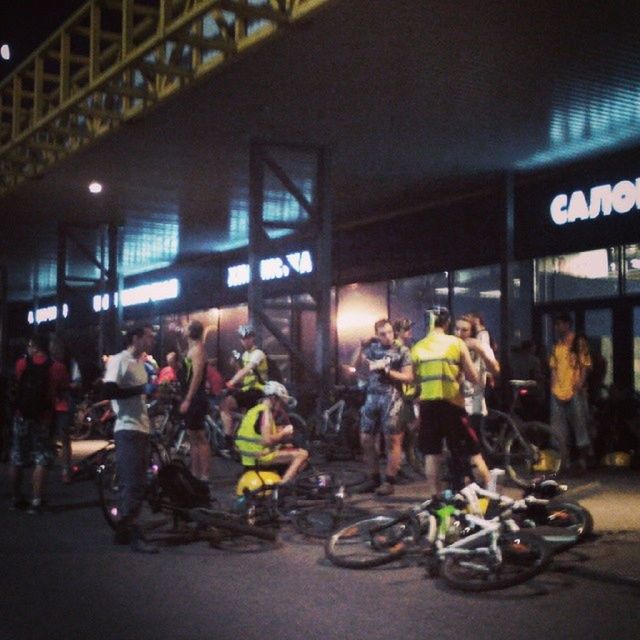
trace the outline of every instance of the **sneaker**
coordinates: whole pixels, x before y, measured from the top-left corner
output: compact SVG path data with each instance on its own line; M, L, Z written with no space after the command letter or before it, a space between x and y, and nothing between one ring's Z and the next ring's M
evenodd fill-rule
M22 496L12 498L9 508L9 511L21 511L26 510L29 505L28 501Z
M43 512L43 504L41 499L34 498L31 503L28 509L27 508L27 513L33 515L41 515Z
M395 489L393 484L386 481L380 485L375 491L377 496L388 496L394 494Z

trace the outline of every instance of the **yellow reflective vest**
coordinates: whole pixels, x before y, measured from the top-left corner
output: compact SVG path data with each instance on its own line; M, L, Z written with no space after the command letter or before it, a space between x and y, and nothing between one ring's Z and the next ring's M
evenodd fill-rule
M461 407L465 406L460 387L461 361L463 341L456 337L437 331L432 331L423 339L415 344L411 351L411 358L415 368L416 380L420 386L420 400L446 400Z
M262 419L262 413L270 408L265 403L259 403L250 409L243 418L235 438L236 445L241 457L241 463L243 466L252 467L259 463L264 463L275 457L276 452L271 448L264 446L259 426ZM271 430L274 434L276 430L275 421L271 414ZM256 425L259 429L256 433Z
M265 356L260 362L256 368L245 375L242 381L241 391L247 391L253 389L263 389L265 383L268 379L268 362ZM250 351L243 352L242 357L242 367L248 366L252 353L258 347L256 347Z

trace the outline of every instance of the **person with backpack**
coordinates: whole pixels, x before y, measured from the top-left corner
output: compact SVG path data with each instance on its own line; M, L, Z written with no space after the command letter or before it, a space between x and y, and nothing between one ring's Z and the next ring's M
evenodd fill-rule
M45 336L36 334L27 342L27 355L17 361L15 369L15 384L13 434L10 456L10 476L12 496L10 510L26 509L31 514L41 514L43 510L43 497L47 470L51 467L54 460L54 454L50 432L54 411L52 364L48 354L48 342ZM32 501L27 502L22 492L23 468L33 466L32 481Z

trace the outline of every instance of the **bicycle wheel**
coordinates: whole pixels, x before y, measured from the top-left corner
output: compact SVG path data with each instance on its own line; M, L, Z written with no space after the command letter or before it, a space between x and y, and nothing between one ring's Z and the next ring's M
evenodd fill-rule
M115 449L108 451L101 463L97 475L97 484L101 511L108 525L115 530L118 519L118 500L120 489L116 468Z
M519 428L519 434L512 432L505 445L505 467L510 477L515 483L524 488L528 487L535 476L554 474L560 470L562 463L561 444L548 425L541 422L533 421L522 424Z
M348 505L335 505L325 504L317 507L313 507L299 511L292 516L291 521L294 528L301 534L307 537L318 538L324 539L339 528L342 527L347 523L366 516L368 510Z
M451 587L465 591L484 591L504 589L527 581L542 572L552 560L552 551L550 546L539 536L529 531L522 530L515 532L508 532L501 534L498 543L499 554L495 555L488 554L486 547L476 546L477 553L469 555L461 555L447 554L445 549L440 573Z
M594 525L593 518L590 512L579 504L574 502L563 501L561 502L553 502L546 506L546 517L544 522L537 523L553 527L558 527L575 535L578 541L582 541L592 534Z
M384 565L400 558L406 554L409 548L408 538L413 534L413 530L407 517L394 518L389 516L380 515L363 519L347 525L330 536L327 540L325 546L325 554L330 561L337 566L355 569L364 569Z

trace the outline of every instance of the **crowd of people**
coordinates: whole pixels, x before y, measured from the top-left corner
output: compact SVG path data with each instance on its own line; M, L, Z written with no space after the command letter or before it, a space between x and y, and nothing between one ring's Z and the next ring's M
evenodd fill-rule
M115 415L114 436L121 491L116 544L130 544L135 551L153 553L158 550L144 539L138 520L147 480L150 422L147 407L148 396L164 385L173 385L181 391L180 410L190 442L190 471L195 478L208 483L211 473L211 453L204 428L209 403L221 396L220 410L229 449L235 447L246 469L282 467L282 483L290 483L305 465L310 453L292 442L293 430L286 412L292 400L285 386L270 375L268 356L256 345L256 333L252 325L240 325L238 332L243 351L238 355L236 372L226 382L205 352L203 323L193 319L185 330L187 344L183 354L169 352L163 369L151 358L155 338L152 326L138 326L126 331L124 350L106 358L101 388L102 399L110 402ZM411 320L379 319L374 326L374 337L362 341L355 363L356 374L366 382L366 397L360 413L360 440L364 463L369 473L369 483L361 489L384 497L394 493L403 457L403 439L408 430L417 429L419 447L424 455L428 495L442 491L440 470L444 443L452 456L452 483L461 485L472 477L486 485L490 474L479 445L478 432L487 413L487 400L501 373L493 342L480 314L468 313L455 318L451 335L452 318L446 307L429 310L426 336L414 343ZM69 428L73 412L74 392L81 384L77 364L67 356L63 342L54 334L46 341L40 334L27 341L27 354L16 362L13 422L10 455L11 509L42 513L47 473L54 460L54 441L61 442L62 481L67 483L71 460ZM556 342L548 362L551 375L550 417L568 460L571 446L579 469L585 469L592 448L587 423L587 381L592 362L586 339L574 334L570 316L562 314L555 321ZM519 363L530 368L530 376L539 376L539 360L532 354ZM30 500L26 500L23 489L24 470L32 468ZM236 432L231 414L240 408L246 412ZM382 443L386 451L384 474L380 468Z

